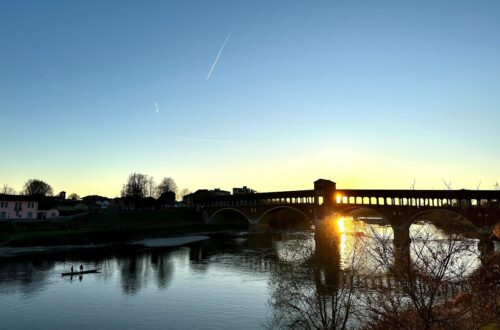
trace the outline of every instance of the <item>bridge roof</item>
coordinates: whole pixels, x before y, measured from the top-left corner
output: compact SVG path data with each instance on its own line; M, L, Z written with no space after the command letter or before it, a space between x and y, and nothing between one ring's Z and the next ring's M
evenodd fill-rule
M335 193L338 196L361 197L405 198L423 198L462 199L495 199L500 200L500 191L496 190L414 190L368 189L337 189ZM315 197L315 190L297 190L293 191L270 192L232 195L208 196L200 196L196 198L196 202L225 201L258 200L277 198L310 197Z
M500 191L496 190L464 190L466 189L458 190L409 190L411 189L403 190L367 189L337 189L336 194L340 196L359 197L386 197L409 198L437 198L460 199L500 199Z
M258 200L274 198L281 198L304 197L315 197L315 190L298 190L296 191L292 191L270 192L261 193L241 194L236 195L214 196L208 196L197 201L223 201L246 200Z

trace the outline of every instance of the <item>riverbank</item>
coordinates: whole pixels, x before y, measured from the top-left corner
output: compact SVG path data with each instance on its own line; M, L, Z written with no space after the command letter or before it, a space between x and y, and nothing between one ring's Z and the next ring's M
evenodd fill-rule
M155 238L145 238L140 240L117 243L89 244L67 245L36 246L18 247L0 247L0 258L17 258L30 257L44 255L61 255L69 253L108 253L130 251L136 251L146 249L166 249L189 245L207 240L212 237L229 236L237 235L236 232L220 232L209 232L194 236L182 236Z
M200 214L192 209L169 209L165 210L152 210L136 212L107 212L91 213L69 220L45 222L46 221L6 223L0 223L0 247L45 247L67 245L93 245L122 243L146 238L194 235L221 230L220 226L204 224Z

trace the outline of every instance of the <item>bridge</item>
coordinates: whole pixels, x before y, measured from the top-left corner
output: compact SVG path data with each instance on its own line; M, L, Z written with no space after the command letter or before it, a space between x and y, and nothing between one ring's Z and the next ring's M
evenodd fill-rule
M335 182L323 179L314 181L314 189L309 190L287 191L245 194L237 195L207 196L193 200L194 205L203 213L205 223L213 223L218 215L231 211L238 213L246 219L253 230L265 230L268 226L268 215L275 211L286 209L293 210L314 224L331 214L348 215L358 216L364 212L375 214L384 219L393 227L396 238L404 241L409 239L408 229L410 225L420 218L432 212L439 212L446 215L451 215L468 223L477 228L488 228L500 222L500 190L387 190L379 189L338 189Z

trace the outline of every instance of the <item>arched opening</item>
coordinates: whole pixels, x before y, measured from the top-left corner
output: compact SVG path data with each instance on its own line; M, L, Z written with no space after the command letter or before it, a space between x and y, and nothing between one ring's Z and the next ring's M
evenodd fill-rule
M265 212L260 218L258 223L261 225L268 225L270 229L280 230L281 229L287 229L304 230L311 229L312 221L313 214L307 214L300 210L293 207L288 207L284 206L282 207L276 207Z
M360 221L367 223L377 224L384 225L389 225L389 222L386 216L379 211L369 207L361 206L357 206L355 207L347 208L339 212L343 215L351 217L355 220Z
M439 232L439 236L448 236L451 234L457 234L466 237L474 237L477 232L477 228L474 223L459 213L446 209L441 209L437 208L419 212L410 219L410 224L417 226L434 226Z
M226 229L243 229L245 230L249 228L249 222L246 216L240 211L236 209L230 208L226 208L218 211L210 217L209 222L212 225Z
M428 270L436 270L435 266L443 266L443 277L451 276L452 278L458 274L466 275L473 271L480 263L479 255L481 254L479 242L479 232L476 227L471 221L461 214L452 210L435 208L423 211L416 214L410 220L409 234L410 242L409 249L413 263L417 269Z

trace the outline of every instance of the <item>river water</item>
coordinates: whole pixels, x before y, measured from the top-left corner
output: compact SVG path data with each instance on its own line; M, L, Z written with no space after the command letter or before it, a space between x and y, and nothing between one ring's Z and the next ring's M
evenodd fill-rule
M291 244L314 248L314 231L298 231L267 234L241 235L213 238L187 246L165 249L145 249L125 247L109 251L77 252L0 260L0 329L63 329L91 327L95 329L251 329L271 327L280 307L275 303L284 288L276 288L291 274L276 272L280 263L298 257L289 253L295 249ZM77 268L81 263L86 269L101 268L101 273L70 277L61 277L61 272L68 271L72 264ZM356 234L343 232L338 248L344 258L350 245L349 240ZM383 226L370 225L380 231ZM343 260L340 268L348 264Z

